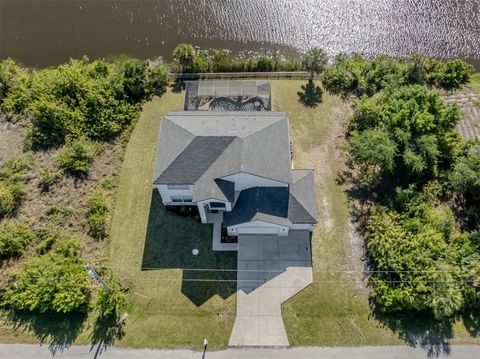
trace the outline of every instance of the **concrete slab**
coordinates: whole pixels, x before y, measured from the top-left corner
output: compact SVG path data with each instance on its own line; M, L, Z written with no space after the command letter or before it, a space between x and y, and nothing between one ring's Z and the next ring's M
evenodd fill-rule
M281 316L281 293L279 288L262 287L257 290L259 302L258 314L262 316Z
M263 316L259 322L259 340L260 346L288 346L289 344L288 339L281 316Z
M310 284L313 279L311 264L310 235L308 231L290 231L289 236L283 237L268 235L240 235L238 242L237 307L237 315L229 343L230 346L289 346L288 340L281 315L281 304Z

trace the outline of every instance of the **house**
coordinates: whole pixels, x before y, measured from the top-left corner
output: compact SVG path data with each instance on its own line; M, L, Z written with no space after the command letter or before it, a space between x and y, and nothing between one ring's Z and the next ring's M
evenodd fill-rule
M292 157L288 118L285 113L268 111L271 101L268 83L251 81L201 81L187 84L185 111L168 113L162 120L159 138L153 184L158 190L165 205L174 206L197 206L202 223L214 223L214 242L219 240L221 230L231 236L246 234L267 234L287 236L291 230L311 231L318 220L313 170L292 169ZM231 112L221 109L235 109ZM199 103L203 110L198 109Z

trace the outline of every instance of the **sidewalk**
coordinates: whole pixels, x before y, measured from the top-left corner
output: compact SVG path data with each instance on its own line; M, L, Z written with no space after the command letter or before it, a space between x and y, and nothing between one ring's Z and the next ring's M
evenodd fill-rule
M54 356L49 350L48 345L16 345L0 344L0 358L11 359L49 359L53 358L64 359L94 358L111 359L231 359L244 359L277 358L284 359L288 358L309 359L418 359L437 358L460 359L471 359L480 358L480 346L468 345L458 345L437 347L430 351L420 348L413 348L406 346L357 347L353 348L338 347L334 348L317 348L263 349L259 348L229 349L223 351L213 352L208 351L203 358L203 352L194 352L190 350L166 350L134 349L111 347L102 352L97 352L96 346L91 350L91 346L74 346L62 351L57 351Z

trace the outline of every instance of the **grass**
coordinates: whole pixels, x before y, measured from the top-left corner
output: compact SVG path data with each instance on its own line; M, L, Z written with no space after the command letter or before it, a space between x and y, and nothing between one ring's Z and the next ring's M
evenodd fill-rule
M236 253L218 253L211 250L212 228L192 218L178 216L167 211L161 204L159 196L152 190L151 179L161 116L169 111L182 109L183 94L168 93L146 104L128 145L120 178L110 240L110 264L131 286L131 303L125 335L119 344L134 347L180 347L201 348L206 336L212 348L224 347L228 341L235 316L235 278L230 282L203 282L197 280L208 279L222 279L210 272L182 270L196 268L236 268ZM191 254L193 248L199 249L200 253L196 258Z

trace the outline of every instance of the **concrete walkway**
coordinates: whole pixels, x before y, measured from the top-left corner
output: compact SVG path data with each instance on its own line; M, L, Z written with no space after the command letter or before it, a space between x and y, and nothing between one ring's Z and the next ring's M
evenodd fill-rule
M279 358L284 359L354 359L425 359L429 358L468 359L475 359L480 357L480 347L472 345L455 345L453 346L444 346L431 350L423 348L413 348L406 346L387 346L346 348L342 347L330 348L314 348L263 349L259 348L231 349L215 352L207 351L204 357L202 352L194 352L190 350L166 350L134 349L111 347L100 353L96 358L109 359L241 359ZM80 359L95 358L95 347L92 351L90 346L75 346L53 355L49 350L48 346L30 345L0 344L0 358L11 359Z
M237 309L237 315L229 342L229 346L288 346L289 343L281 315L281 304L310 284L313 280L311 262L310 236L308 231L290 231L288 238L274 235L240 235L238 239Z

